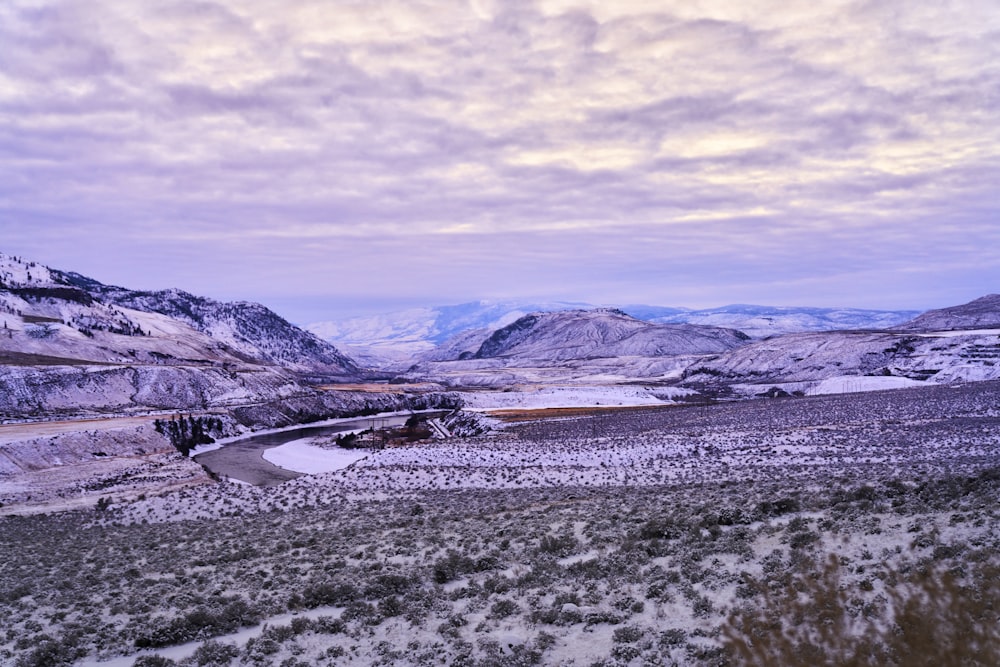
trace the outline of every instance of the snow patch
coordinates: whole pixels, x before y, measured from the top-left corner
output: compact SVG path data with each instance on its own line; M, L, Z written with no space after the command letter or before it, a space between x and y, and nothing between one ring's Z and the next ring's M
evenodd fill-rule
M807 395L835 394L874 391L921 386L926 386L925 382L894 376L839 376L826 379L806 391Z
M370 451L353 449L326 449L318 447L312 444L312 437L289 442L280 446L269 449L262 453L262 457L269 462L284 469L307 474L317 474L337 471L346 468L369 455Z
M686 389L660 387L652 388L623 386L541 386L537 387L524 387L514 391L461 392L460 395L467 409L485 410L490 409L532 409L576 407L661 405L668 402L674 397L695 392Z

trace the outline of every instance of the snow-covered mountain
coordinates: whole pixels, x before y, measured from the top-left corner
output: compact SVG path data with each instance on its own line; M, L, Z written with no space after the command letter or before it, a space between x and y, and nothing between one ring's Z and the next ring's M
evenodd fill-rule
M985 329L1000 328L1000 294L990 294L961 305L939 309L929 311L897 327L903 330L918 331L935 331Z
M745 343L747 336L735 330L682 324L655 324L639 320L615 309L595 309L529 314L504 327L497 329L484 340L473 357L478 359L499 358L524 359L547 361L635 356L653 357L716 353L731 349Z
M599 308L590 304L558 302L481 301L455 305L410 309L386 314L312 323L307 329L372 365L404 367L413 359L438 360L457 357L452 348L460 353L468 351L473 341L532 313ZM696 324L737 329L754 338L761 338L784 333L846 329L855 330L891 328L912 318L920 311L884 311L876 310L735 305L703 310L642 305L626 305L619 309L637 319L660 324Z
M327 342L292 325L258 303L222 303L176 290L139 292L103 284L80 275L57 270L0 253L0 419L11 419L183 409L264 410L247 418L256 423L290 422L328 413L347 398L312 389L310 382L356 379L361 375L355 363Z
M688 310L642 306L625 306L623 310L640 319L660 323L686 323L725 327L737 329L754 338L761 338L788 333L813 332L839 330L863 330L892 328L918 315L919 311L886 311L843 308L778 307L735 304L712 309Z
M711 395L754 395L768 393L775 387L782 392L851 391L894 388L924 384L975 381L1000 378L1000 329L983 328L1000 320L1000 299L991 296L960 307L942 310L934 317L917 318L909 329L860 329L790 333L752 340L737 330L685 324L652 324L611 309L530 314L496 330L471 331L445 342L407 371L402 378L436 381L449 386L501 387L510 385L583 384L601 385L643 382L681 387ZM959 326L978 327L974 330L949 330Z
M788 391L810 391L819 383L838 382L848 391L909 386L926 382L949 383L1000 379L1000 337L994 329L973 331L927 331L919 333L889 332L832 332L789 334L751 343L712 358L696 361L684 371L682 384L691 387L757 387L756 393L773 385Z
M676 377L695 359L707 355L715 355L747 343L749 337L736 330L687 324L657 324L641 321L618 310L602 308L593 310L574 310L528 314L505 326L492 330L478 330L459 335L441 345L404 373L400 379L438 382L445 385L497 387L529 383L559 383L607 385L638 380L661 382Z
M260 304L246 302L224 303L172 289L148 292L107 285L75 273L64 272L0 253L0 308L6 315L7 341L0 340L0 349L9 354L21 353L99 362L178 364L187 362L271 365L302 374L327 378L355 377L360 373L355 363L330 343L299 329Z
M441 344L467 332L481 330L486 333L504 326L531 312L550 312L590 307L585 304L560 302L489 301L485 300L452 305L409 309L383 314L312 323L306 326L307 330L349 352L355 357L369 365L407 367L415 358L423 358Z

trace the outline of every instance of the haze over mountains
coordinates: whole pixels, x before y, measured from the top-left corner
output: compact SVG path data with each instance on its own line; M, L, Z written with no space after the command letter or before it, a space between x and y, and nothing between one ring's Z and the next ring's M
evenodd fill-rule
M459 337L482 337L531 313L596 309L600 306L582 303L511 301L479 301L454 305L412 309L377 315L325 321L306 325L307 329L370 365L389 366L404 364L415 356L425 360L441 358L435 348L448 341L457 342ZM695 309L642 305L624 305L617 308L638 319L659 324L697 324L736 329L753 338L761 338L784 333L846 329L879 329L892 327L916 317L920 312L911 310L885 311L844 308L779 307L748 305L732 305L709 309Z

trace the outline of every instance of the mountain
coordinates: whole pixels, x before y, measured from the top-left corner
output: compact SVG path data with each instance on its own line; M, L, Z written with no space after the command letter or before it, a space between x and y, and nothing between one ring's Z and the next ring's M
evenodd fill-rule
M78 274L64 272L0 253L0 418L14 419L169 410L213 410L240 411L252 423L287 423L329 413L350 399L312 388L311 383L359 379L358 366L331 344L292 325L263 306L253 303L223 303L177 290L148 292L110 286Z
M618 310L602 309L531 313L495 330L478 330L459 335L441 345L398 377L398 381L429 381L448 386L510 388L514 385L570 384L576 386L604 387L638 381L660 384L676 377L698 357L713 356L747 343L748 336L732 329L680 324L657 324L641 321Z
M621 309L637 318L658 323L686 323L735 328L755 338L763 338L775 335L815 331L882 329L892 328L918 315L919 311L887 311L844 308L778 307L736 304L711 309L695 310L684 310L643 306L626 306Z
M841 391L855 391L919 385L926 382L951 383L1000 379L1000 338L991 331L926 332L913 334L899 331L874 332L838 331L830 332L789 334L751 343L716 356L693 362L683 373L682 385L704 389L734 388L739 392L762 393L774 385L786 391L814 391L820 383L828 387L839 386Z
M559 302L479 301L455 305L408 309L392 313L308 324L307 329L373 366L406 367L413 360L439 360L458 357L441 348L458 347L460 352L470 351L471 341L480 335L483 339L493 331L505 326L530 313L590 309L599 307L590 304ZM703 310L633 304L619 307L622 311L637 319L660 324L696 324L737 329L754 338L762 338L785 333L845 329L877 329L893 327L916 316L919 311L882 311L876 310L735 305Z
M900 330L919 331L934 331L967 330L995 328L1000 328L1000 294L991 294L961 305L939 309L929 311L899 326Z
M349 318L341 321L326 321L309 324L305 328L320 337L333 343L373 366L408 366L414 358L421 358L449 339L473 330L488 332L506 325L531 312L568 310L586 307L586 304L558 302L476 301L459 304L402 310L384 314Z
M296 327L260 304L246 302L224 303L173 289L150 292L106 285L79 274L61 271L0 254L0 307L10 315L21 314L11 326L24 327L23 352L103 362L122 360L168 362L184 361L247 363L277 366L292 372L329 379L358 377L357 365L330 343ZM8 343L7 352L17 351Z
M400 379L432 381L451 386L501 387L554 385L597 386L645 384L689 390L709 396L740 396L795 392L806 393L886 389L934 383L968 382L1000 378L1000 340L996 331L982 328L999 320L996 297L986 297L965 306L934 312L943 314L914 320L920 329L866 329L788 333L755 340L734 329L686 324L658 324L640 320L616 309L580 310L529 314L502 328L466 332L440 345L402 375ZM963 324L979 330L945 330Z
M473 357L477 359L504 358L552 361L633 356L652 357L716 353L742 345L749 337L735 330L682 324L655 324L636 319L619 310L618 309L578 310L529 314L504 327L496 330L485 339Z

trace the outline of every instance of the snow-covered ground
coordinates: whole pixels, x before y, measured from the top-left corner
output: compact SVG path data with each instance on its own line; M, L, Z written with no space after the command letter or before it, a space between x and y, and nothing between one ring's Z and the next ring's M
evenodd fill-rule
M835 394L885 390L911 387L926 386L925 382L910 379L905 377L887 376L839 376L823 380L804 392L809 395Z
M947 330L945 331L940 331L917 333L913 334L919 337L932 338L950 338L968 336L981 336L1000 335L1000 329L992 328L990 329Z
M293 441L277 447L267 450L262 454L263 458L273 464L285 469L308 474L317 474L331 472L344 469L365 458L369 454L368 450L333 448L324 448L314 445L312 437Z
M519 386L500 391L460 392L467 409L483 410L500 409L534 409L551 408L661 405L681 396L690 395L696 392L683 388L610 385L602 386L557 386L538 385L534 386Z

